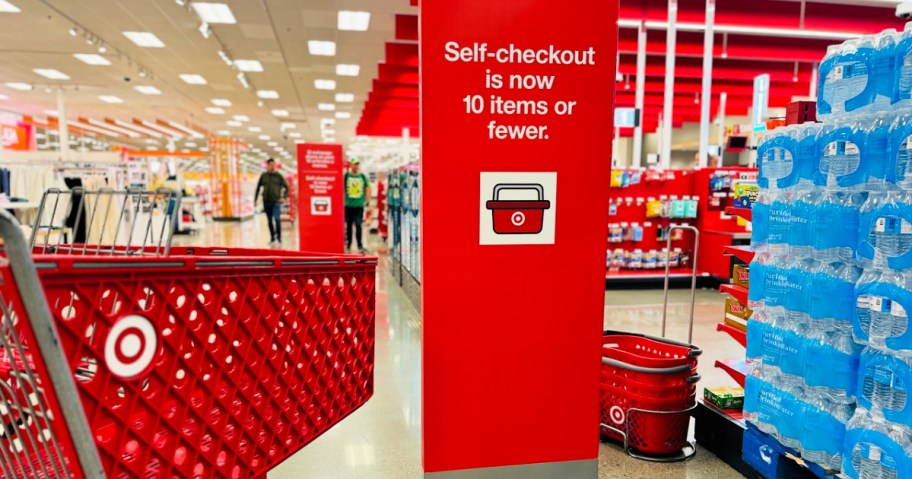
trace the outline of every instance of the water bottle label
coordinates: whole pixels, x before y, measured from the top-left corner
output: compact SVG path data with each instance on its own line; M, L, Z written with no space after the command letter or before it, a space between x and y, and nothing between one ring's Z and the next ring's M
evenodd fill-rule
M881 384L893 386L895 377L894 372L889 369L879 366L875 366L873 372L873 376L874 380Z
M895 317L900 318L906 318L907 314L904 307L898 302L891 302L890 314Z
M871 309L871 298L866 296L859 296L857 299L856 303L856 307L859 309Z
M844 77L844 68L842 65L835 67L828 79L832 81L835 80L842 80Z
M889 313L891 310L891 305L892 301L887 298L874 296L869 298L869 309L875 312Z

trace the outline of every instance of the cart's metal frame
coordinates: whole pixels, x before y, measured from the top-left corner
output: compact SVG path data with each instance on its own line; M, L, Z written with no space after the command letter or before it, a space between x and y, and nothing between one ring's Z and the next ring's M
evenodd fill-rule
M104 479L105 475L90 427L81 405L76 383L61 345L60 339L32 258L32 250L19 224L8 212L0 210L0 234L16 289L37 344L29 346L37 349L49 376L50 384L40 384L38 374L29 364L26 358L26 347L15 332L16 316L6 298L0 298L2 309L0 345L9 354L15 351L21 361L10 360L11 377L29 386L36 397L36 405L4 383L0 395L3 405L16 416L45 424L48 436L20 438L22 448L35 453L34 457L29 454L13 454L0 446L0 467L8 477L14 477L13 471L31 471L36 478L35 471L41 471L45 477L67 479L72 476L67 467L79 467L86 479ZM63 416L78 463L67 465L61 452L60 439L55 436L49 423L52 419L46 398L51 394L55 397ZM52 470L47 470L47 464L41 461L42 452L51 458ZM16 433L8 428L4 431L12 436Z

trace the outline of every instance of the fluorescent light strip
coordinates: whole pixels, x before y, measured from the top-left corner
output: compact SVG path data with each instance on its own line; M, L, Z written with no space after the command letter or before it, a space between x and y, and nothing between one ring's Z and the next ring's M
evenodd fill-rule
M235 24L237 21L228 5L223 3L192 2L191 6L203 22L211 24Z
M338 119L350 119L351 117L351 113L349 112L336 112L334 116Z
M168 121L167 124L174 128L178 130L186 133L191 136L195 138L201 138L205 137L205 135L187 127L183 125L170 121Z
M289 112L287 110L281 109L275 109L270 112L275 116L278 117L285 117L289 116Z
M206 110L208 113L218 115L225 114L225 110L223 108L217 107L207 107Z
M20 13L21 11L20 9L8 1L6 0L0 0L0 13Z
M335 96L335 101L338 102L353 102L354 100L354 95L349 93L337 93Z
M350 11L344 10L338 12L337 23L337 29L345 31L367 31L369 28L371 13L364 11Z
M145 85L143 86L135 86L135 90L143 94L150 95L161 95L162 92L157 88L153 86Z
M358 76L360 72L360 65L354 64L337 64L336 67L336 74L340 76Z
M71 77L55 69L41 68L37 68L32 70L35 73L46 78L54 80L69 80Z
M252 126L248 128L248 131L255 133L261 132L263 128L255 126Z
M241 127L242 125L242 123L238 121L234 120L230 120L225 123L230 127Z
M232 106L231 100L218 98L219 99L212 99L211 101L215 106L222 107L228 107Z
M234 63L239 70L243 72L263 72L264 70L262 65L260 61L256 60L250 60L242 59L240 60L235 60Z
M29 91L33 90L33 86L31 84L20 82L8 82L4 84L10 88L21 91Z
M162 138L163 135L153 130L138 125L132 124L115 119L113 122L117 125L127 129L141 133L156 138ZM156 140L147 140L147 142L153 142Z
M318 105L318 109L322 111L335 111L336 107L336 105L331 103L319 103Z
M120 104L124 103L124 100L119 97L112 95L102 95L97 98L106 103L113 104Z
M714 25L713 30L717 33L740 34L744 35L818 39L835 40L845 40L860 37L864 35L859 33L828 31L757 27L730 25ZM676 29L680 31L699 32L705 31L705 24L699 23L688 23L676 22ZM648 29L668 30L668 22L652 21L646 21L644 26ZM618 20L618 26L622 28L638 28L641 22L637 20Z
M314 84L315 88L321 90L336 90L336 83L334 80L322 79L315 79Z
M332 41L308 40L308 50L311 55L320 56L336 56L336 43Z
M68 124L84 130L93 132L108 136L119 137L120 135L110 130L102 129L81 121L71 120L67 122Z
M139 138L141 135L137 132L116 126L106 122L102 122L97 120L92 119L88 119L88 122L93 125L111 130L118 133L125 135L131 138Z
M157 48L164 48L165 44L155 35L149 32L142 32L128 31L123 33L123 35L140 47Z
M78 53L73 56L83 62L89 65L98 66L107 66L112 64L109 60L98 54L94 54Z
M148 127L161 132L171 137L176 138L180 138L184 136L184 134L180 132L161 125L143 120L140 120L140 123L144 126ZM136 120L133 121L136 122Z
M203 77L197 74L180 74L179 76L181 80L188 84L195 85L203 85L207 84L207 80Z
M234 115L233 118L234 120L242 122L246 122L249 121L249 117L245 115Z
M277 99L279 98L279 94L274 90L261 90L257 91L257 93L258 98L267 99Z

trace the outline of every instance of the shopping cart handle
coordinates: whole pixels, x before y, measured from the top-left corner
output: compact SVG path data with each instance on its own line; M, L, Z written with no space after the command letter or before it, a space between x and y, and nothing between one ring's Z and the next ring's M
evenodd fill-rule
M645 338L650 340L677 346L684 347L689 349L688 356L691 357L696 357L701 355L702 351L699 347L686 343L664 338L656 337L644 334L609 330L604 330L603 336L619 335L630 336L635 336Z
M681 374L691 370L691 366L686 364L684 365L668 368L649 368L633 365L619 361L610 358L602 357L602 364L617 368L639 373L664 375Z

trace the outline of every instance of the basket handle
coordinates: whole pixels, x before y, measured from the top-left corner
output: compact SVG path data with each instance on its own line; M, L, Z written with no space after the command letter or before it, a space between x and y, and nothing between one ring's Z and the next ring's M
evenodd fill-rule
M681 374L690 371L691 367L688 365L684 365L668 368L649 368L633 365L619 361L610 358L602 357L602 364L633 372L645 374L671 375L676 374Z
M681 347L689 348L688 357L696 357L702 355L702 349L694 345L666 338L656 337L644 334L609 330L603 330L603 336L621 335L622 336L634 336L643 338L658 342Z
M513 184L505 183L495 185L494 190L494 200L498 202L500 193L503 190L535 190L538 194L538 201L544 201L544 191L542 185L538 184Z

